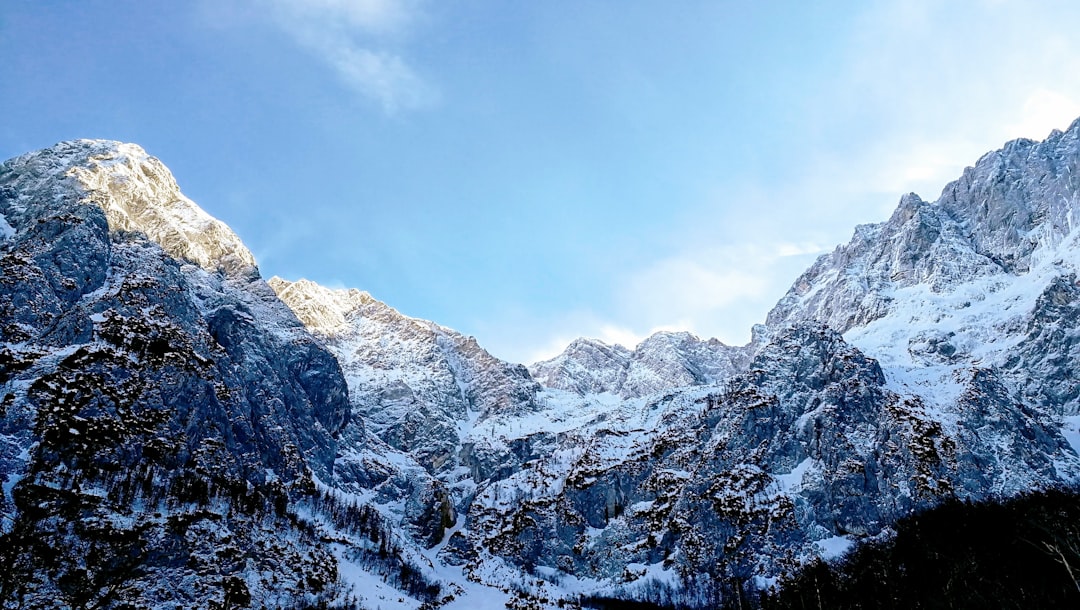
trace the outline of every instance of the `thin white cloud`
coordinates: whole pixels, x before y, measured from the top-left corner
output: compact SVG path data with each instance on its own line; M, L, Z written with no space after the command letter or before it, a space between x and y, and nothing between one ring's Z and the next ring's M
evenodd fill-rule
M405 0L273 0L278 10L292 18L299 18L307 22L322 22L324 28L329 23L336 23L372 34L393 35L399 34L411 25L419 8L416 3Z
M845 59L837 65L833 81L820 83L817 111L805 118L828 134L827 142L800 158L800 164L772 183L720 184L690 225L680 228L679 243L704 244L701 248L674 248L616 281L612 291L617 307L602 314L607 321L559 325L558 339L532 353L551 357L576 336L592 336L626 345L648 335L641 329L664 328L685 330L735 344L747 341L751 324L762 321L769 309L816 256L849 239L856 224L886 221L902 194L913 191L931 201L981 155L1017 137L1044 139L1052 129L1065 129L1080 113L1080 45L1073 37L1060 35L1066 17L1031 3L978 0L948 4L923 0L878 2L855 22ZM609 329L603 337L598 329L606 323Z
M815 254L821 254L827 249L818 244L810 242L802 242L800 243L781 243L776 245L775 250L775 256L782 258Z
M648 319L657 319L662 316L680 319L692 319L701 313L719 309L742 299L759 295L764 285L761 275L750 272L730 256L712 257L710 261L697 256L680 256L661 260L631 275L622 292L623 303L638 310L639 314Z
M836 181L831 186L838 195L898 194L913 191L933 200L944 185L984 153L1018 137L1044 139L1053 128L1065 129L1080 112L1080 47L1065 25L1080 17L1080 9L1062 4L977 0L944 3L928 0L895 0L875 3L855 20L833 79L812 94L818 106L816 121L833 134L852 131L843 147L829 147L808 165L830 170Z
M420 8L417 2L408 0L273 0L271 13L275 23L299 44L317 56L330 67L347 86L377 103L389 114L429 107L437 102L438 95L434 87L417 74L401 54L392 49L392 41L404 39L419 17Z
M793 273L825 250L814 243L782 242L768 244L747 242L718 247L702 247L688 250L660 260L628 274L617 291L620 305L619 320L632 320L649 329L687 330L705 338L717 338L729 344L741 344L748 340L751 324L762 321L767 310L784 291L794 278Z
M319 42L318 48L323 57L338 73L345 83L359 92L378 101L387 113L392 114L405 110L424 108L435 102L437 96L432 88L409 67L401 57L390 53L374 51L338 41Z
M1061 92L1043 88L1038 88L1030 94L1024 103L1017 121L1006 126L1005 130L1009 138L1027 138L1039 140L1044 139L1053 129L1066 129L1080 114L1080 101Z

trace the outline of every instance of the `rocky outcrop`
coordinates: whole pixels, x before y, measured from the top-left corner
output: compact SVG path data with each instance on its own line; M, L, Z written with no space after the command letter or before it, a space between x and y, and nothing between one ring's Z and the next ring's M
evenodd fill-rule
M971 344L976 350L1008 347L1009 340L1019 336L1017 324L1023 324L1042 290L1060 276L1074 273L1080 253L1074 228L1080 215L1077 190L1080 186L1080 120L1065 132L1054 132L1044 143L1020 139L984 156L958 179L945 187L939 200L929 204L913 194L905 195L891 218L884 223L858 227L851 242L820 258L793 286L766 318L768 328L779 328L796 321L815 320L843 333L863 327L851 335L856 344L875 356L885 354L883 337L871 336L876 329L890 324L888 317L916 323L902 330L909 336L943 334L941 327L961 326L952 334L952 345Z
M334 436L349 421L346 387L336 360L317 343L257 276L251 256L230 231L183 199L162 165L132 145L78 140L0 164L0 211L9 229L0 245L0 476L3 482L0 555L8 568L1 579L3 607L106 606L120 603L164 607L174 604L204 606L260 595L288 600L316 583L323 591L337 579L334 559L314 538L288 521L284 506L312 489L311 474L329 472L337 450ZM263 533L266 527L292 532L287 538Z
M476 421L495 415L520 415L534 410L538 387L523 366L502 362L481 348L474 339L424 320L409 318L359 290L331 290L305 280L294 282L272 277L270 285L317 337L322 338L341 363L350 389L352 411L367 422L369 429L392 447L411 454L432 473L455 468L463 433Z
M889 391L882 368L827 327L801 323L776 334L744 372L720 386L682 391L646 402L639 420L583 429L556 444L554 450L486 489L470 507L472 546L544 574L547 569L642 587L650 579L669 581L677 573L682 582L721 587L786 574L812 558L881 532L895 519L948 497L979 498L1072 480L1080 473L1080 461L1057 432L1057 421L1015 402L991 371L972 369L956 382L963 387L961 399L947 411L938 411L914 398Z

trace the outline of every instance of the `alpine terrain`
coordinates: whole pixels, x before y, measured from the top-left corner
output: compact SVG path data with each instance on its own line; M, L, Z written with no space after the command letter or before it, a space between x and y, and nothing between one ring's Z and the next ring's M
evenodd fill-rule
M1020 139L982 157L932 203L908 193L886 222L856 227L852 241L817 259L757 327L748 346L731 346L685 333L658 333L632 348L579 338L554 359L525 366L494 358L471 336L399 313L361 290L332 290L306 280L263 279L251 254L232 231L183 196L165 166L133 144L85 140L65 142L0 164L0 579L3 608L546 608L634 600L687 608L750 604L822 559L835 560L861 544L889 541L914 514L959 501L993 500L1075 485L1080 477L1080 251L1080 125L1037 142Z

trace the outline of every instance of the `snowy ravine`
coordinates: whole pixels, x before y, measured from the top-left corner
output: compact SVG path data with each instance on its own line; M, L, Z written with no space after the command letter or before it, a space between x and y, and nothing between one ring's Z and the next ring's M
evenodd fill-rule
M245 607L477 608L574 606L582 594L703 605L774 584L813 558L839 556L858 541L887 535L894 520L952 497L982 499L1075 482L1080 476L1080 385L1071 373L1080 365L1080 245L1077 241L1080 122L1040 143L1019 140L983 157L932 204L908 194L887 222L857 228L851 242L822 257L797 280L744 347L683 333L658 333L632 349L580 338L554 359L527 367L497 360L469 336L401 314L360 290L331 290L306 280L261 279L254 259L234 233L183 196L165 167L134 145L97 141L68 142L0 164L0 558L13 568L0 582L3 608L68 606ZM78 548L81 562L48 552L48 548Z

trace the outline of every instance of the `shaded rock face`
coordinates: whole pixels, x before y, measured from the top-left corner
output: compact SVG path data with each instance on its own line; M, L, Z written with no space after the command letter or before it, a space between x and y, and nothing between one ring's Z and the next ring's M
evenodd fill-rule
M1074 272L1055 278L1038 297L1029 319L1023 329L1023 338L1006 357L1003 366L1006 375L1014 381L1020 389L1024 401L1056 414L1074 416L1080 413L1080 378L1076 375L1077 365L1080 360L1080 285Z
M347 389L336 360L315 341L258 277L252 257L229 230L182 199L166 169L135 146L79 140L0 164L0 211L8 228L0 247L0 450L2 559L11 569L2 580L4 604L22 607L131 603L163 607L176 603L203 606L255 592L283 591L309 577L325 586L337 578L331 555L287 521L284 506L311 487L311 473L330 472L337 449L334 436L348 421ZM274 584L245 565L245 556L272 572L295 574ZM260 531L268 526L294 533L278 541ZM178 600L169 583L188 583Z

